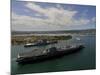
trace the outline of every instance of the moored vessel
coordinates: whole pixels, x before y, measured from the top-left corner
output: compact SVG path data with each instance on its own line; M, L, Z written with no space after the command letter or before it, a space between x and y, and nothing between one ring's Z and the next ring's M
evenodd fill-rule
M55 41L48 41L45 39L41 40L37 40L39 41L32 43L28 43L24 45L24 47L28 47L37 46L41 46L46 45L53 44L57 43L56 39Z

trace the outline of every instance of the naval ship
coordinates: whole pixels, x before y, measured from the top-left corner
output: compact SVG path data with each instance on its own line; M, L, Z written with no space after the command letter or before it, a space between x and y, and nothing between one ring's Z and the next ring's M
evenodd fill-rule
M47 60L60 57L66 55L76 52L84 48L84 46L82 45L70 45L62 48L52 47L44 50L40 50L36 49L28 52L20 53L18 54L16 62L21 63L27 63L32 62L33 63L39 61Z
M56 40L52 41L48 41L45 39L41 40L36 41L38 42L32 43L28 43L24 45L24 47L28 47L37 46L42 46L52 44L54 44L58 42Z

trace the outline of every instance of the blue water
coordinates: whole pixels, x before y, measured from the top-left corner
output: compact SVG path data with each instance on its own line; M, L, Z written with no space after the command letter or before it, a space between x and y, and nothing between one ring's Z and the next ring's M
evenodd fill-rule
M24 46L22 45L16 45L11 47L11 55L12 53L11 57L12 55L11 60L11 70L12 74L20 74L33 73L48 72L63 71L78 70L93 69L97 68L96 67L96 60L95 62L96 58L96 39L95 35L73 35L73 38L70 40L60 40L57 44L45 46L39 47L24 48ZM21 52L23 52L35 49L44 49L54 46L59 47L63 47L70 44L81 44L79 43L84 44L85 48L80 51L76 53L71 54L63 56L63 57L51 60L49 60L37 63L31 64L22 65L18 65L15 61L18 53ZM75 39L77 38L80 38L80 40Z

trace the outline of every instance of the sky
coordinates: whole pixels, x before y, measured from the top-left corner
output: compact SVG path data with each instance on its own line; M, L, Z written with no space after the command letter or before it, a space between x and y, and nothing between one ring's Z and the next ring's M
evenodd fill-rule
M51 31L68 30L74 30L91 29L95 29L96 27L96 6L84 5L79 5L67 4L51 3L42 2L26 1L18 1L12 0L11 7L11 26L12 30L17 31Z

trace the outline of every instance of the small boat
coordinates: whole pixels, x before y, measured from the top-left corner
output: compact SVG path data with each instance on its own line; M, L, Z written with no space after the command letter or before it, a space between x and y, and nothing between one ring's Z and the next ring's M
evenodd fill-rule
M24 47L29 47L36 46L40 46L52 44L57 43L57 41L53 41L41 40L36 41L38 42L33 43L29 43L24 45Z
M76 38L76 40L82 40L80 38Z
M82 49L83 48L85 47L82 45L70 45L72 46L67 46L63 48L60 48L52 47L48 49L44 50L33 50L28 52L20 53L18 55L16 62L21 63L28 63L33 62L31 63L35 62L45 60L51 59L52 57L52 59L55 58L59 57L72 53L76 52Z
M34 43L28 43L23 46L25 47L30 47L34 45Z

